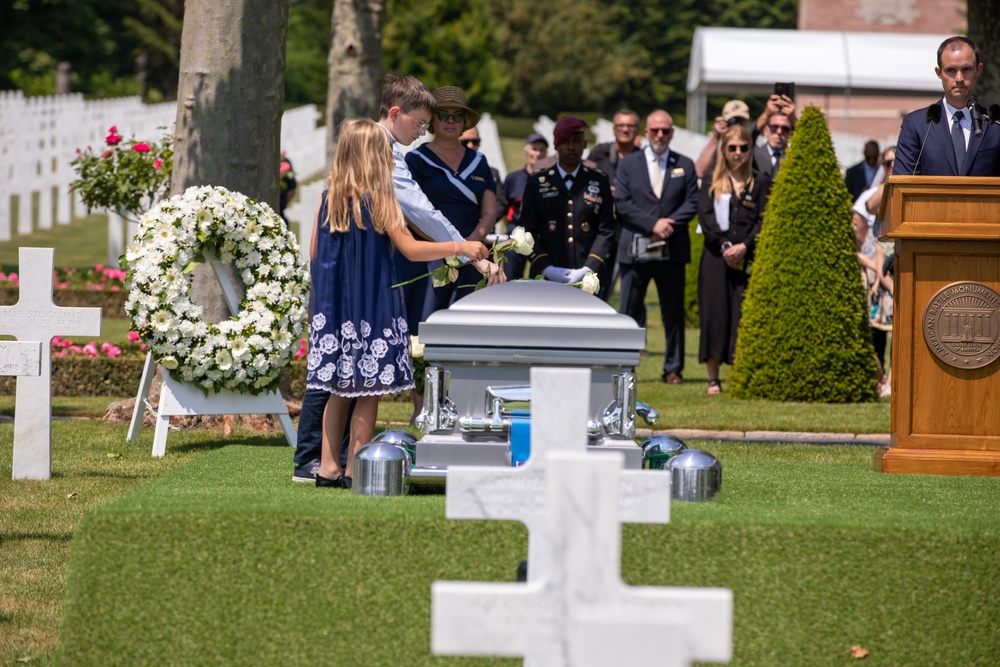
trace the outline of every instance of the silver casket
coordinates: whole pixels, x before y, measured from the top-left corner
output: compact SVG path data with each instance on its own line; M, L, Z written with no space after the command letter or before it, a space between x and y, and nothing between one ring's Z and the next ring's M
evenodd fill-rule
M642 449L633 440L637 412L652 426L657 416L647 405L636 402L636 367L645 344L645 330L598 298L573 287L546 281L517 281L480 290L435 313L420 325L420 338L428 366L425 374L424 407L416 422L424 435L414 446L413 482L443 483L448 465L512 465L511 444L512 429L525 434L525 421L530 419L530 367L535 366L586 367L592 369L588 426L591 446L625 452L627 468L641 468Z

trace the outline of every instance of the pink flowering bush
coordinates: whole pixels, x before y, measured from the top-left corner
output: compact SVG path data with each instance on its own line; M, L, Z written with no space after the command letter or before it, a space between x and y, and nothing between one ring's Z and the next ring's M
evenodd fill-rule
M72 189L78 192L88 209L106 209L137 217L146 209L170 192L172 169L172 136L166 135L161 143L138 142L134 140L123 141L115 126L111 126L105 141L106 146L96 153L89 145L85 150L77 149L77 156L71 163L78 177L71 185Z
M84 343L77 343L62 337L55 337L52 342L52 384L54 396L101 396L118 397L131 394L138 388L146 355L146 346L142 344L138 332L130 331L125 342L118 343L91 341ZM299 348L281 380L281 391L286 396L301 397L306 389L306 357L308 353L307 339L301 339ZM16 377L0 377L0 392L14 394ZM405 392L388 400L410 401L409 392ZM422 382L422 372L419 378Z
M125 271L117 268L96 265L93 269L79 270L65 267L53 271L53 289L60 290L77 288L95 291L105 291L116 292L124 290ZM0 271L0 285L8 283L12 286L19 286L19 277L17 273L4 274Z
M70 356L81 356L94 358L99 357L116 358L124 356L134 357L143 355L146 349L145 345L138 342L138 334L134 332L129 332L129 343L118 345L108 342L91 341L83 345L78 344L59 336L54 337L51 345L53 358L60 358ZM132 334L136 334L134 341Z

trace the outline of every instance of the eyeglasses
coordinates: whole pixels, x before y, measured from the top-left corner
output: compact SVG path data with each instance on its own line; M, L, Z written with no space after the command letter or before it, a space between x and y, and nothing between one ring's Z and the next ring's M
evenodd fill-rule
M746 153L749 152L749 144L743 143L741 144L733 144L727 145L726 149L730 153L735 153L738 151L742 153Z
M478 148L481 143L481 139L477 138L471 138L469 139L463 140L460 142L468 147Z
M465 113L462 111L451 112L437 111L436 113L437 117L440 122L447 122L450 118L453 122L460 123L464 123L465 117Z
M620 124L613 124L613 128L617 130L636 129L639 127L638 124L631 124L624 123Z
M782 125L770 124L767 126L772 133L780 133L791 134L793 127L786 125Z
M667 135L673 132L674 128L673 127L663 128L655 128L647 127L647 132L652 135Z
M883 161L883 165L887 167L892 167L894 163L894 159L889 159L891 160L885 160Z
M421 123L408 112L401 109L402 114L407 116L417 124L419 131L422 136L426 131L431 122L430 120L426 122Z

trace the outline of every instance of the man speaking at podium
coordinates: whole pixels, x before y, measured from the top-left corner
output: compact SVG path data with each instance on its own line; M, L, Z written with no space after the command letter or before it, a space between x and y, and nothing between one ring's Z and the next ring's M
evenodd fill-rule
M991 118L974 97L977 81L983 69L978 48L973 41L963 36L954 36L945 40L938 48L936 74L941 79L944 92L943 100L904 116L897 145L893 175L984 176L1000 175L1000 127L993 124L999 118Z

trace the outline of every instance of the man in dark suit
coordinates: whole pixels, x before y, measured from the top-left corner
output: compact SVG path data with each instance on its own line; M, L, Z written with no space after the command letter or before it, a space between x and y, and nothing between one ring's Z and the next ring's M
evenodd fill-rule
M680 384L684 361L685 283L685 265L690 262L691 251L688 224L696 214L698 188L694 162L689 158L669 150L674 128L671 116L665 111L657 109L647 117L645 131L649 146L622 158L617 168L615 197L619 222L618 260L621 266L620 311L639 321L642 315L645 296L650 279L656 283L666 341L662 380L670 384Z
M866 190L872 186L872 180L878 171L879 161L879 144L874 140L868 140L863 149L864 160L847 169L845 175L845 183L850 194L853 202Z
M613 195L616 178L616 171L619 161L625 156L639 150L640 124L640 117L636 112L624 107L615 113L612 120L615 141L597 144L591 151L587 159L587 164L592 163L601 171L607 175L611 184ZM606 299L611 296L611 287L617 276L617 265L613 257L599 273L601 284L607 286L603 293Z
M771 176L772 181L776 178L781 162L784 157L790 137L794 129L790 116L783 113L776 113L771 115L763 129L763 134L767 142L755 148L754 157L754 164L758 170Z
M893 175L994 176L1000 174L1000 128L985 120L987 112L975 102L974 95L977 82L983 68L978 48L972 40L962 36L953 36L944 41L938 49L935 72L941 80L944 91L943 99L928 107L912 112L903 118L897 146Z
M588 156L588 160L594 163L596 167L607 175L613 186L615 182L617 163L626 155L638 150L637 140L639 136L640 119L637 113L629 109L619 109L612 118L615 141L598 144L593 148Z
M616 226L613 197L607 176L582 164L586 141L584 133L587 123L570 115L558 120L554 129L554 143L558 156L557 165L529 175L518 223L535 238L530 274L533 278L539 274L549 280L566 283L580 282L586 273L599 273L609 260L612 251ZM611 286L602 284L598 296Z

